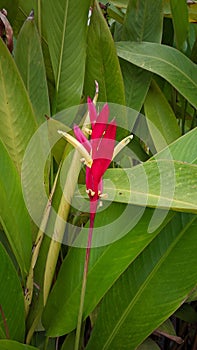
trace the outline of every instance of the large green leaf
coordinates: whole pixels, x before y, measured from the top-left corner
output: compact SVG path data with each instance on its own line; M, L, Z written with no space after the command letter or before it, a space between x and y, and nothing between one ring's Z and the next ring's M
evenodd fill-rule
M26 275L29 268L32 244L31 239L31 232L30 221L29 217L24 201L21 188L20 178L18 173L7 151L0 140L0 160L1 158L0 167L0 221L3 226L4 230L13 252L20 267L23 277Z
M104 299L89 343L86 349L124 349L133 350L153 331L169 317L184 301L197 283L197 272L195 268L196 256L196 248L194 242L196 238L197 221L196 216L185 215L181 214L173 219L165 228L131 265L113 286Z
M128 4L127 10L124 22L122 27L122 31L120 40L142 42L140 41L156 42L160 43L162 34L162 1L160 0L156 2L153 0L144 0L140 1L134 0L130 0ZM152 74L149 72L144 72L144 70L123 60L120 60L124 81L125 86L126 102L127 106L137 110L140 110L142 106L150 84Z
M10 340L6 340L4 339L5 340L0 340L0 346L1 350L37 350L39 349L32 346L27 345L19 343L15 341Z
M104 190L108 195L108 200L112 200L119 202L153 207L157 207L181 211L189 211L193 213L197 213L197 203L196 199L197 185L197 165L186 164L186 163L169 160L158 160L156 161L148 161L141 165L128 169L112 169L107 171L106 177L111 183L104 186Z
M25 331L25 318L24 299L23 292L19 278L17 273L7 253L0 242L0 259L1 263L0 276L1 283L0 294L0 303L1 307L0 320L0 338L4 338L8 337L15 340L22 341L24 337Z
M124 88L123 83L122 76L117 55L112 37L106 22L100 9L96 1L90 21L90 25L88 31L87 54L86 67L86 71L84 85L84 92L85 96L94 96L95 90L95 80L97 80L99 84L99 100L104 101L113 102L125 105Z
M165 79L177 89L196 109L197 107L197 66L185 56L177 50L171 47L155 43L141 42L142 43L128 42L118 42L116 44L118 55L122 58L144 69L157 74L161 76Z
M89 265L89 269L86 293L84 309L84 317L86 317L96 306L106 292L129 265L136 257L155 236L160 231L158 230L151 234L147 234L148 226L152 216L152 210L147 209L141 219L133 229L121 239L105 247L96 248L92 249ZM68 333L76 327L80 296L84 262L85 256L85 249L79 248L72 248L62 264L57 281L48 299L46 307L43 316L43 324L50 336L56 336ZM95 227L99 227L95 237L95 230L93 240L103 241L108 237L111 231L112 241L116 240L122 229L121 224L116 220L126 211L126 206L114 203L105 211L105 215L97 213ZM127 207L129 213L125 216L124 223L124 230L129 226L128 215L131 217L137 215L138 211L138 207ZM111 222L115 223L109 233L109 226ZM82 238L86 232L81 232Z
M187 133L177 140L175 141L170 145L165 148L160 152L155 155L154 156L155 159L169 159L169 154L171 154L173 160L195 164L197 164L197 155L196 148L193 146L196 144L197 134L197 126L196 128Z
M147 120L148 125L156 150L159 151L163 148L163 143L160 136L159 139L155 131L155 126L164 138L168 145L175 140L180 136L180 130L177 122L176 117L172 109L164 95L155 81L152 81L151 85L145 100L144 107L145 113Z
M34 17L29 17L25 22L18 36L17 43L15 51L15 60L26 87L29 94L30 99L32 103L38 124L40 124L45 121L44 115L50 115L49 101L45 69L40 40L34 21Z
M90 4L90 0L83 1L78 0L74 2L70 0L58 0L54 2L53 0L45 0L43 4L44 18L43 16L44 24L43 22L44 30L47 34L47 38L56 84L56 98L53 104L52 114L58 111L73 105L78 105L80 102L84 80L86 52L86 45L87 29L88 13Z
M151 234L147 232L153 216L153 210L147 208L144 215L134 228L120 240L103 248L92 248L89 269L84 312L84 318L92 311L115 281L136 257L158 233L160 229ZM44 312L43 321L48 333L52 336L68 333L76 327L83 270L83 264L85 256L85 249L72 248L63 263L55 285L50 295ZM169 159L169 148L173 158L183 162L193 162L197 161L196 151L194 146L196 138L197 128L176 141L157 155L159 159ZM117 237L118 232L125 228L126 229L129 222L135 213L136 207L130 206L129 217L124 219L124 224L120 225L114 225L112 230L109 230L108 224L118 218L127 207L114 204L105 212L104 216L102 212L96 216L96 224L101 227L98 236L101 235L103 239L111 233L112 237ZM174 213L170 213L166 220L170 220ZM164 212L160 210L160 217Z
M29 99L21 77L17 69L13 59L2 40L0 40L0 54L1 58L0 63L0 126L1 124L0 132L0 136L19 172L20 172L21 165L25 150L29 141L35 130L37 125L31 104Z
M51 62L48 46L46 36L47 38L45 27L44 25L45 21L45 11L46 13L44 1L40 1L28 0L30 1L22 0L18 0L19 4L18 7L18 11L15 15L14 28L15 35L17 35L31 11L34 10L34 15L36 25L37 23L38 32L41 39L42 37L42 47L45 65L45 67L47 78L48 90L49 88L50 101L52 102L54 97L55 85L53 72ZM40 88L39 91L40 93Z
M189 26L189 21L187 3L185 0L170 0L170 4L174 29L176 45L178 49L182 50L186 49L186 42Z

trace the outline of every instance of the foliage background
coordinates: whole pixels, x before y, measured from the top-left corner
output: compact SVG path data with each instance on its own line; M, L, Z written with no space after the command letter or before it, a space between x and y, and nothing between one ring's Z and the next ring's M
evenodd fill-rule
M14 31L14 50L11 55L4 42L0 39L0 168L0 215L1 219L0 236L0 282L0 346L1 350L60 349L74 349L75 336L85 253L85 249L69 248L49 238L32 222L24 201L21 184L21 167L27 145L37 129L45 122L45 115L54 119L56 114L86 101L87 96L94 96L96 79L99 83L99 100L124 105L145 114L147 122L147 142L151 138L155 149L154 159L145 145L135 138L130 147L143 163L128 169L130 176L144 166L149 180L148 206L139 222L126 236L112 244L92 250L84 310L84 329L81 340L81 348L94 349L179 349L183 338L188 349L195 349L197 340L196 328L191 326L197 322L196 307L196 289L197 281L196 258L196 239L197 139L196 117L197 97L197 35L196 22L197 4L173 0L167 1L140 0L102 1L38 0L0 0L0 7L8 11L8 19ZM53 149L45 167L44 181L46 190L58 212L65 219L83 226L89 221L87 216L79 215L69 206L60 190L59 177L62 161L71 148L62 139ZM176 181L175 195L168 214L160 227L149 235L148 228L160 195L160 189L155 161L162 161L167 175L169 164L162 142L158 139L151 122L156 125L168 145L173 156ZM106 211L106 215L97 214L97 224L105 226L109 219L113 220L125 210L129 198L120 198L117 193L116 199ZM108 177L117 183L123 193L128 190L126 182L122 181L121 169L108 169ZM47 229L51 225L50 206L43 216L43 223ZM71 166L71 173L77 173L75 159ZM29 191L35 191L35 183L28 182ZM88 26L88 13L92 15ZM75 178L71 192L75 188ZM131 208L137 203L130 203Z

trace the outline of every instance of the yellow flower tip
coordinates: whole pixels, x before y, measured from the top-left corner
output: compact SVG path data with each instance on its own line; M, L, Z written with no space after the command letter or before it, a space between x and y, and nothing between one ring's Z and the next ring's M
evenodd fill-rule
M112 159L113 160L124 147L128 145L131 140L133 139L133 135L130 135L126 137L118 143L114 149L114 151Z
M77 149L82 156L84 160L84 163L90 168L91 168L93 161L91 156L86 149L79 141L69 134L68 133L61 130L58 130L58 133L64 137L67 141Z

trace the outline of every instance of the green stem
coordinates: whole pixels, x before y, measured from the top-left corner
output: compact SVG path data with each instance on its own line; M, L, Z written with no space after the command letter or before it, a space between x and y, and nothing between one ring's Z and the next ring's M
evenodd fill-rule
M44 236L44 232L46 228L48 221L50 213L52 200L56 187L62 163L60 163L50 194L47 203L40 228L38 232L36 240L34 244L34 247L31 262L30 269L27 277L26 286L25 302L26 316L28 315L30 305L32 300L33 292L33 291L34 269L38 258L41 245Z
M93 231L95 217L97 205L97 201L93 201L95 202L90 202L90 224L88 236L88 240L87 244L85 260L84 265L84 270L83 275L81 292L80 299L80 303L79 308L77 325L76 332L75 343L74 350L79 350L80 343L81 327L82 327L83 315L84 303L86 291L87 279L89 263L91 247Z

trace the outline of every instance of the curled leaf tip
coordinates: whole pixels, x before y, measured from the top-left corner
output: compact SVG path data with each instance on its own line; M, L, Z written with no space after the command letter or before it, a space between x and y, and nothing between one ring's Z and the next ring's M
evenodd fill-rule
M95 91L97 95L99 92L99 85L96 79L95 82Z
M133 138L133 135L132 134L126 137L118 143L114 149L113 158L114 159L123 148L126 147Z
M27 19L28 20L33 20L34 18L34 9L32 9Z

